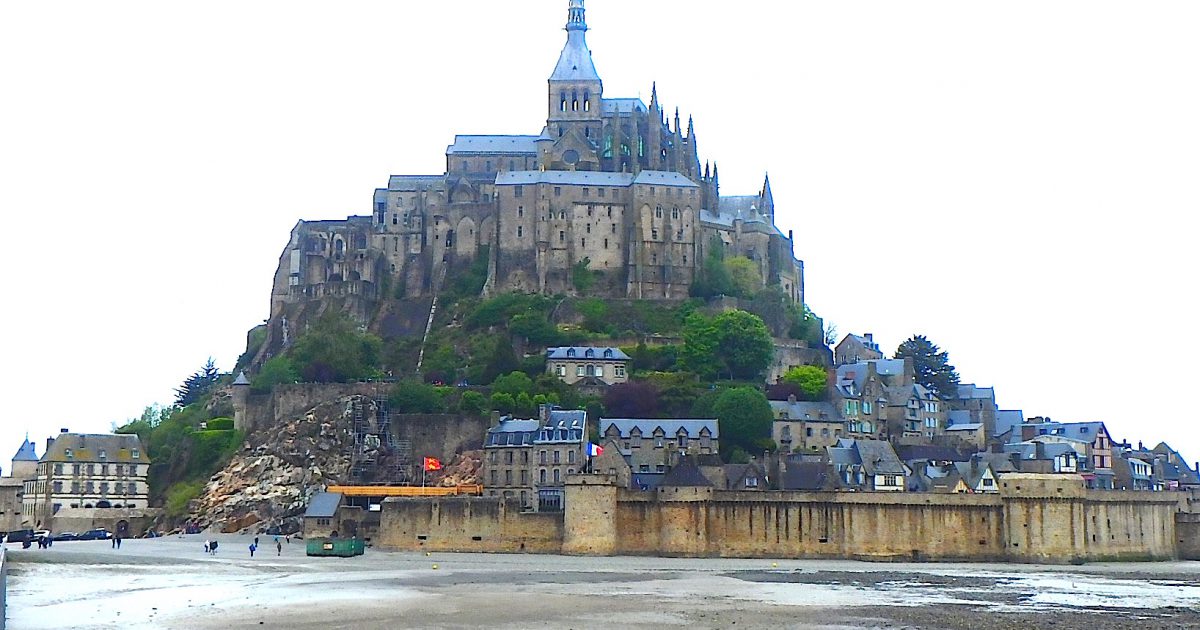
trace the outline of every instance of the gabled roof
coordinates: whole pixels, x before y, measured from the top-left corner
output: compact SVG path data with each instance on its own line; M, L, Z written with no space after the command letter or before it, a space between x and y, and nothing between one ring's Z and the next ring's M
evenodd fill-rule
M706 428L712 439L719 439L719 423L717 419L611 419L605 418L600 420L600 430L601 436L607 434L610 427L615 427L622 438L629 438L635 427L643 437L652 437L657 429L661 429L665 438L673 438L679 435L681 431L690 438L699 438Z
M832 474L828 465L822 462L810 462L806 461L788 464L780 479L780 486L782 490L799 491L819 491L832 489L836 487L838 478Z
M36 448L34 444L28 440L27 436L12 459L12 461L39 461L39 458L36 454Z
M961 400L974 399L995 400L994 388L990 387L979 387L972 383L960 384L957 389L957 398Z
M313 495L303 517L308 518L331 518L336 516L336 512L342 501L342 493L318 492Z
M787 416L786 420L816 422L842 422L831 402L814 402L798 401L794 402L784 401L768 401L772 409L777 414L781 411L785 412Z
M905 468L889 442L881 440L855 440L855 447L866 474L871 475L883 474L892 475L905 475Z
M659 487L712 487L713 485L702 473L691 457L683 457L680 462L667 473L659 483Z
M627 361L631 358L619 348L613 347L573 346L569 347L553 347L546 350L547 359L552 360L581 359L601 361L607 360L614 361L620 360Z
M414 192L430 190L437 190L443 187L445 179L443 175L393 175L389 177L388 190L396 192Z
M536 144L538 136L528 135L456 135L453 144L448 147L446 153L450 155L491 154L536 155L537 151Z

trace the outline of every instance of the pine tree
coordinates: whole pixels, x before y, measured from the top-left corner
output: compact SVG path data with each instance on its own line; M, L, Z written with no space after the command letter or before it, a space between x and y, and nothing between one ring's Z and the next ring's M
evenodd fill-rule
M956 396L959 377L953 365L948 363L948 354L940 349L923 335L915 335L898 346L895 359L911 359L914 366L916 381L930 390L939 397L944 399Z
M205 394L209 391L219 378L219 372L214 363L213 359L209 357L204 366L199 370L188 377L175 391L177 395L175 403L177 406L184 407L198 401Z

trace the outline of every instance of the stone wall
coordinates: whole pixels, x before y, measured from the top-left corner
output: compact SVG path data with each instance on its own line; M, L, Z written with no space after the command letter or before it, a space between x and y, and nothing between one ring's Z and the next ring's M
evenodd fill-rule
M1179 493L1085 491L1081 477L1023 474L1009 480L1008 494L963 494L747 492L716 491L711 488L662 488L650 493L619 489L608 474L569 477L566 489L566 511L562 514L520 515L517 503L490 498L390 500L384 504L379 540L382 546L407 550L425 548L449 551L519 551L598 555L649 555L698 557L854 558L874 560L1064 562L1122 560L1153 560L1200 556L1200 514L1180 513Z
M115 533L120 529L121 522L126 524L127 537L139 537L147 531L161 511L157 509L98 508L75 508L63 507L55 513L47 527L55 532L73 532L80 533L93 529L102 528Z
M563 545L563 515L559 513L540 513L522 512L519 500L475 497L405 498L395 497L384 500L379 531L374 543L388 549L416 551L560 553Z

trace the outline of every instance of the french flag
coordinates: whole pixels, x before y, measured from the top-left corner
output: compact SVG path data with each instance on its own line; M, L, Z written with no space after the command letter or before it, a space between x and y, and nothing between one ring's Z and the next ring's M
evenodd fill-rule
M587 453L588 457L593 457L601 455L603 452L603 447L593 443L589 442L587 445Z

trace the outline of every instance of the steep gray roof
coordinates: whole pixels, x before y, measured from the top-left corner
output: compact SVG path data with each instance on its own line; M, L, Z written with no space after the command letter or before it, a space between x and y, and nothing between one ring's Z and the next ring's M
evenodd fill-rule
M402 192L412 192L441 189L444 185L444 175L393 175L389 177L388 190Z
M26 438L12 459L14 461L39 461L39 458L36 454L36 446Z
M980 423L956 423L945 428L945 431L974 431L979 429L984 426Z
M664 186L697 188L699 187L696 183L679 173L666 171L662 171L642 170L633 180L635 184L642 184Z
M545 425L540 428L534 440L534 444L573 443L580 443L586 440L585 430L586 418L586 411L580 410L556 410L550 410L549 417Z
M495 183L497 185L527 185L543 183L550 184L577 185L597 185L619 187L628 187L633 181L633 175L628 173L616 173L593 171L506 171L498 174Z
M41 461L56 462L133 462L149 464L150 460L142 447L139 437L134 434L82 434L68 433L57 436L49 446ZM139 453L137 458L132 458L135 450ZM71 456L66 456L69 449ZM105 457L100 457L102 450Z
M557 63L550 77L550 81L601 81L592 60L591 54L586 44L584 30L569 30L568 38Z
M791 491L820 491L828 489L836 483L837 476L832 475L828 464L821 462L799 462L795 463L789 463L780 480L780 489Z
M335 516L342 499L342 493L318 492L313 495L303 517L308 518L331 518Z
M599 361L608 360L614 361L619 360L630 360L629 356L618 348L614 347L572 346L570 347L555 347L546 349L547 359L552 360L580 359L595 360Z
M246 376L244 371L239 371L238 375L232 385L249 385L251 384L249 380Z
M839 422L840 418L831 402L811 402L799 401L795 402L781 401L768 401L776 415L780 411L786 412L788 420L820 421L825 422Z
M870 475L883 474L891 474L900 475L905 474L905 469L889 442L881 440L855 440L855 447L865 472Z
M1006 433L1014 427L1018 427L1024 423L1024 416L1022 410L998 410L996 414L995 429L996 434L999 435Z
M455 155L478 154L501 154L536 155L536 143L538 136L528 135L456 135L453 144L448 147L446 153Z
M605 435L610 427L615 427L622 438L630 437L632 431L636 428L642 436L647 437L652 436L656 429L662 428L664 436L669 438L677 436L682 429L689 438L699 438L703 429L708 429L711 438L719 439L719 422L715 419L600 419L600 434Z
M607 98L602 100L602 110L604 114L638 112L647 112L648 108L643 103L640 98Z
M683 457L680 462L667 473L659 483L659 487L710 487L714 485L704 476L691 457Z

